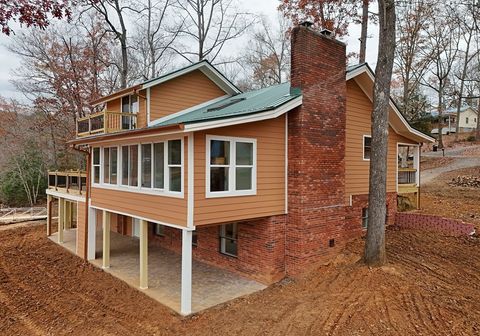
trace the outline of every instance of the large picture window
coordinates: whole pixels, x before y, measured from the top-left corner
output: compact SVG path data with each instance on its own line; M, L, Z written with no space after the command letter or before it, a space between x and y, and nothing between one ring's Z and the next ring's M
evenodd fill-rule
M183 143L181 139L175 139L162 142L125 145L118 147L95 148L93 151L93 159L94 183L98 183L128 188L133 191L148 191L148 189L158 191L163 191L179 195L183 190Z
M139 109L139 105L138 96L136 95L128 95L130 96L126 96L122 97L122 102L121 109L122 113L138 113ZM122 115L122 129L124 130L135 129L136 127L135 123L136 119L136 118L133 117L128 115Z
M207 196L211 197L222 196L251 195L256 193L256 139L233 138L209 136L207 139Z

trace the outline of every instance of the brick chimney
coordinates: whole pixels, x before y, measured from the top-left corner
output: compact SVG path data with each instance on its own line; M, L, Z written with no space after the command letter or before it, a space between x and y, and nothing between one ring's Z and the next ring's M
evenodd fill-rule
M294 28L292 32L291 71L291 87L302 89L303 102L301 106L288 113L288 206L286 260L287 273L294 274L317 262L321 261L333 251L342 240L342 232L345 220L345 160L346 90L346 45L336 39L327 31L318 32L313 29L311 23L306 23Z

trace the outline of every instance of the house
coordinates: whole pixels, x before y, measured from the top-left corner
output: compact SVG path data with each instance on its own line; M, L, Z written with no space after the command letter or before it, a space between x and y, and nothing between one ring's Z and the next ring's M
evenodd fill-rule
M72 214L76 208L76 254L88 260L94 260L96 240L103 242L102 261L104 268L110 267L110 232L139 237L139 288L148 288L148 243L181 253L181 313L188 314L192 311L192 258L268 284L278 281L287 275L297 274L330 256L347 241L364 233L367 221L369 161L371 152L370 123L374 74L367 64L346 68L346 49L344 44L305 25L293 28L291 82L251 92L242 92L209 63L204 61L102 98L92 103L106 105L103 111L78 121L78 137L70 142L76 149L84 152L88 159L86 176L79 172L55 172L50 175L49 210L53 199L59 200L59 242L63 242L64 228L71 228ZM388 224L395 219L397 193L419 193L419 146L434 139L411 127L392 102L389 113L388 196ZM51 234L51 220L49 215L46 234Z
M466 132L470 132L476 129L477 125L478 112L474 110L471 106L462 106L460 110L459 127L459 132L462 133ZM442 134L456 133L457 117L457 108L452 108L447 110L443 114L443 125L447 125L442 128ZM431 134L438 134L438 127L431 130Z

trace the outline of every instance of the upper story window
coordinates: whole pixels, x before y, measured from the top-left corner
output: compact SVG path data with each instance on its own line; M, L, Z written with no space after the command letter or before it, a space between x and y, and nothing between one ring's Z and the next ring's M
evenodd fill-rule
M206 176L207 197L237 196L244 195L252 195L256 194L256 140L252 139L225 137L207 136L207 178Z
M470 123L469 122L469 118L467 116L466 118L466 124Z
M363 138L363 159L366 160L370 160L371 154L371 136L367 135L364 135Z
M121 112L124 113L133 113L135 114L139 112L139 103L137 95L130 95L122 97ZM129 115L122 115L122 130L136 129L136 117Z
M175 139L162 142L125 145L118 147L93 148L94 156L92 167L94 172L94 183L102 185L115 185L122 189L127 189L130 191L149 192L165 192L179 196L183 191L183 141L180 139Z

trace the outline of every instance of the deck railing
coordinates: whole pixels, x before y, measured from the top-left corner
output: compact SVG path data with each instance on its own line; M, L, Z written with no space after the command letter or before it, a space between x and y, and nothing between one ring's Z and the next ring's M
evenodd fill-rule
M123 130L130 130L136 128L137 118L137 113L128 113L105 111L96 113L77 119L77 137L83 137L85 136L103 133L111 133Z
M75 170L71 170L67 171L48 171L48 188L63 192L79 194L82 194L86 192L87 175L85 171Z
M398 184L416 184L416 178L417 170L413 168L398 168Z

